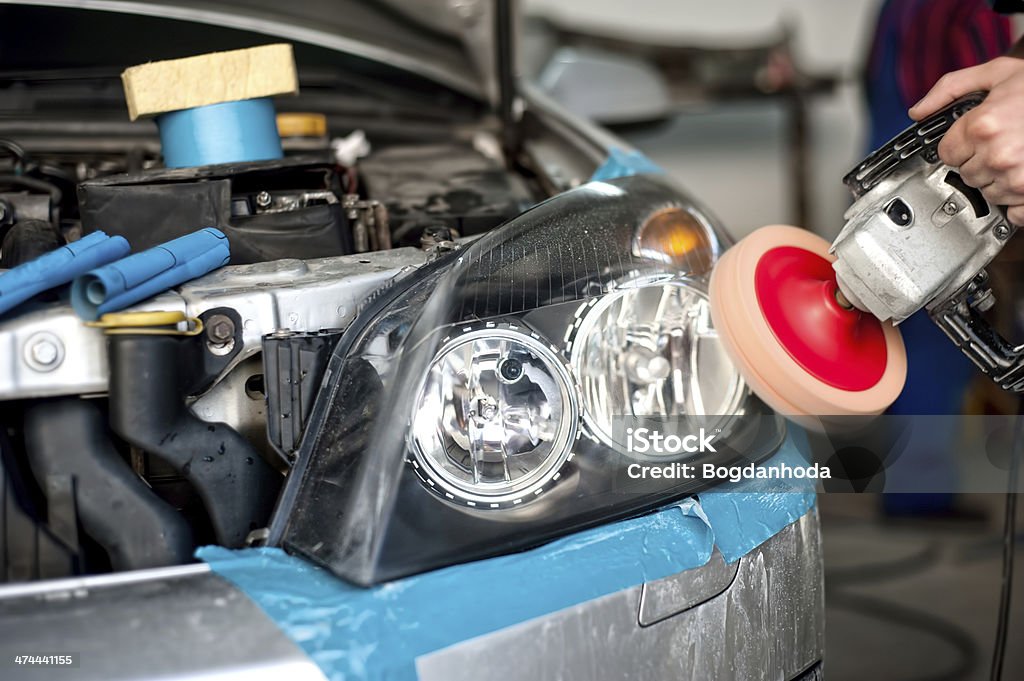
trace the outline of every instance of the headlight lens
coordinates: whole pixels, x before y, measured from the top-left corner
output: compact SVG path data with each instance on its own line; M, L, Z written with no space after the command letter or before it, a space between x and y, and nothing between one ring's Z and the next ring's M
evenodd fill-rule
M692 417L707 429L717 427L721 419L736 412L745 395L744 383L731 364L712 326L706 294L690 282L674 279L640 285L634 283L593 302L571 338L572 364L580 380L584 417L596 436L608 445L624 451L623 434L615 432L614 421L623 417Z
M700 478L637 483L626 472L639 458L627 452L613 425L637 416L678 431L701 417L739 415L716 435L715 447L658 453L660 461L730 465L762 460L776 450L785 435L781 421L747 393L722 352L709 322L704 277L721 249L705 215L673 187L657 178L639 176L583 186L542 203L507 224L428 265L374 297L336 346L299 452L271 526L269 542L302 554L361 585L528 547L575 530L657 508L707 486Z
M536 334L528 334L513 326L494 327L480 329L466 328L445 343L430 367L418 397L412 420L414 464L425 483L447 497L474 506L496 508L505 503L522 503L524 497L540 493L566 460L575 431L578 404L569 373L552 348L545 346Z

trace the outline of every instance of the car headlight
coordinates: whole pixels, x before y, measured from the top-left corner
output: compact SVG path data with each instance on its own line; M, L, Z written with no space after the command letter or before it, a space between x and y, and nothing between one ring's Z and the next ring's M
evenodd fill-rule
M299 552L353 582L369 584L441 566L524 548L585 527L649 510L701 489L701 479L677 479L636 486L624 472L641 457L628 450L627 433L630 425L671 422L675 429L704 428L727 434L712 451L689 451L660 457L696 464L758 461L772 454L783 441L784 423L748 392L719 345L707 311L706 277L721 248L709 218L662 179L640 176L586 185L542 203L511 222L423 268L378 294L344 335L333 354L297 459L272 522L269 542Z

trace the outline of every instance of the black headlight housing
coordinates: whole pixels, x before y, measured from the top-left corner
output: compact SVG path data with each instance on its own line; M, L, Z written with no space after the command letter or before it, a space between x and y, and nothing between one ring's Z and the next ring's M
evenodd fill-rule
M783 441L784 425L718 360L717 341L705 318L706 278L721 249L719 233L704 213L662 177L638 176L606 182L592 182L546 201L499 228L405 277L372 299L334 350L295 465L272 522L269 543L301 554L355 583L367 585L443 566L523 549L586 527L647 511L694 493L708 484L699 478L636 484L624 472L639 457L625 451L621 418L646 418L645 404L676 418L711 418L730 434L713 450L676 456L690 464L753 462L769 457ZM680 324L700 332L664 334L646 317L634 326L615 324L642 305L663 316L670 302ZM696 369L704 351L718 376L730 378L700 387ZM711 410L700 390L714 395L713 404L729 407ZM622 362L617 354L619 346L632 348Z

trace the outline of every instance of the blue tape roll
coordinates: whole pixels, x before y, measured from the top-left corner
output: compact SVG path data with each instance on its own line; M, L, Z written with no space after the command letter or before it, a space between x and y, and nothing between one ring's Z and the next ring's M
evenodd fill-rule
M269 97L214 104L161 114L156 120L159 128L165 165L170 168L190 167L214 164L275 159L282 158L283 153L276 123L276 112L272 101Z
M228 263L231 255L226 235L214 228L205 228L198 231L94 270L76 278L72 284L71 301L75 312L84 320L93 321L103 314L119 310L214 270Z
M0 275L0 315L39 293L69 282L78 275L126 256L131 250L127 240L120 236L110 237L98 230L77 241L43 255Z

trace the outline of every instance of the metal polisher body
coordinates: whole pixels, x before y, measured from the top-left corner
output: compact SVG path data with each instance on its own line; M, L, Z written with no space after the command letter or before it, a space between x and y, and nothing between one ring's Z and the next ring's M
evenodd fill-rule
M726 351L752 390L774 409L809 427L819 428L834 417L870 417L882 413L900 394L906 375L906 352L896 325L921 309L985 372L1005 388L1024 392L1024 346L1013 346L998 335L980 314L993 302L985 269L1015 231L1001 208L991 205L938 157L938 143L956 120L985 99L982 93L970 95L909 128L869 156L843 179L856 199L846 214L847 223L833 244L796 227L769 226L749 234L721 257L712 273L709 287L712 317Z
M958 293L996 256L1013 232L1002 211L988 204L979 190L967 186L956 170L938 161L937 144L953 122L983 99L977 95L963 100L907 130L868 157L843 179L857 200L845 214L846 224L829 251L838 258L833 265L841 291L853 305L874 315L880 320L898 324L923 307L934 308Z
M843 179L856 200L845 215L847 223L831 247L838 288L850 303L884 321L901 322L924 307L932 319L973 362L1004 389L1024 391L1024 346L1014 346L996 333L980 315L995 302L985 269L1016 231L1000 207L989 204L978 189L968 186L955 169L940 162L937 149L940 140L956 120L983 101L985 93L970 94L925 120L914 125L870 155Z

